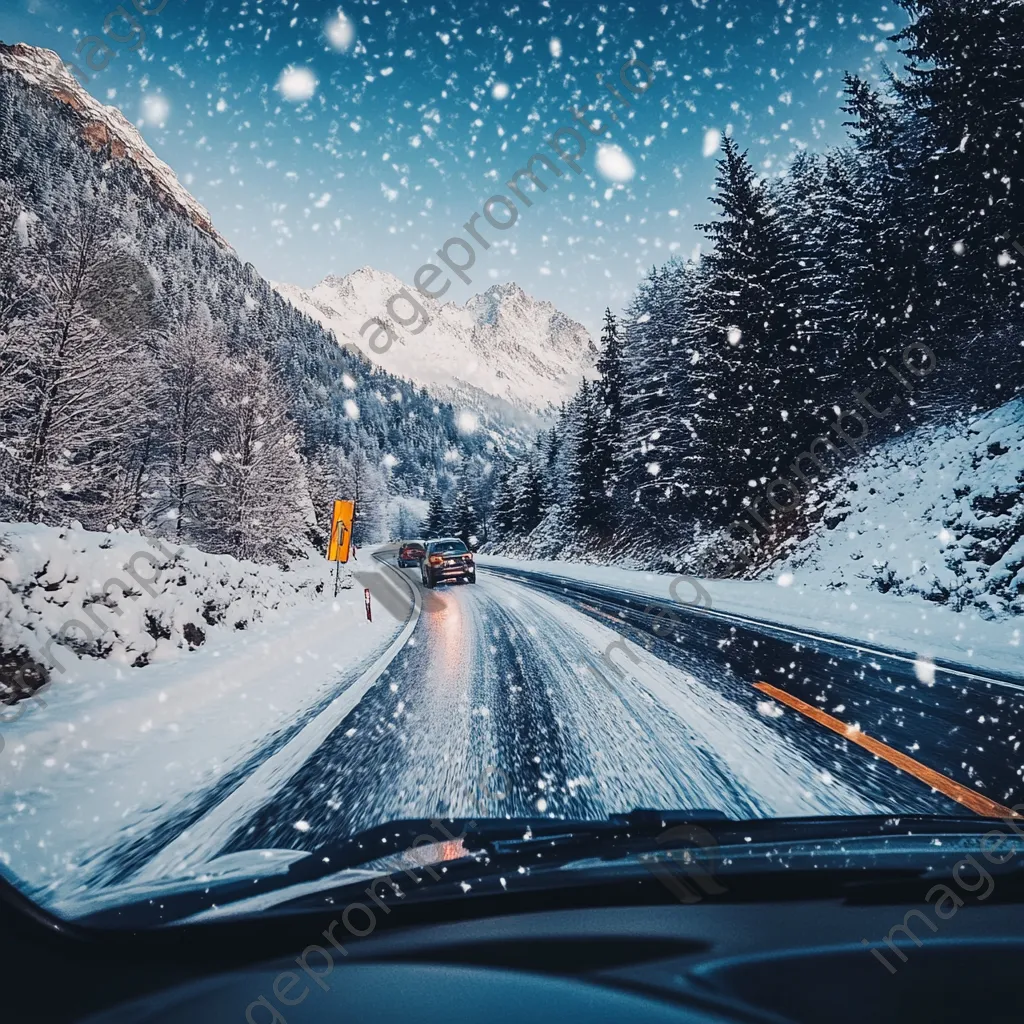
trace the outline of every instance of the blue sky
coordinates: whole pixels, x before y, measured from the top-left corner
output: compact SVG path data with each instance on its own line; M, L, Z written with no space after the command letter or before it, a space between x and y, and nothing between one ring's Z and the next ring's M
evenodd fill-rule
M887 37L905 23L905 14L891 2L774 3L769 0L655 3L532 2L360 2L344 3L167 0L160 12L138 20L148 36L138 52L103 35L113 0L4 0L0 38L48 47L85 68L74 48L88 35L100 36L116 51L102 71L87 71L92 95L121 109L209 211L219 231L267 278L310 286L325 275L372 265L407 279L494 194L555 129L571 122L572 105L625 111L595 78L616 82L623 63L636 57L654 69L653 82L621 123L608 120L604 144L618 146L627 159L604 163L626 181L609 178L594 162L602 139L589 134L582 175L562 178L478 257L470 285L451 289L445 297L460 301L494 283L513 280L596 330L604 307L622 308L644 271L676 254L688 257L703 240L693 224L708 218L715 168L714 133L732 133L764 174L779 174L800 148L823 149L844 140L839 94L844 70L878 78L901 60ZM111 29L126 39L133 31L116 18ZM162 0L136 0L154 10Z

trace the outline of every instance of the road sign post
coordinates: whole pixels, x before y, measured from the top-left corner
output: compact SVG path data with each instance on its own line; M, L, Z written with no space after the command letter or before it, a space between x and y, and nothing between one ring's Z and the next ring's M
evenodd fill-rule
M354 518L354 501L338 499L334 503L330 540L327 555L327 559L336 563L336 569L334 595L337 599L339 589L340 577L340 565L348 561L352 548L352 530Z

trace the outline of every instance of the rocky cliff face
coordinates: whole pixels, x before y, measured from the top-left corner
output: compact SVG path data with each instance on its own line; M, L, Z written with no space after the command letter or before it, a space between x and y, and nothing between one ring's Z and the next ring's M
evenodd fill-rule
M60 57L53 51L23 44L6 45L0 42L0 71L19 76L23 81L44 91L55 101L71 108L80 122L81 137L94 151L107 153L112 160L132 161L148 180L156 196L167 207L186 216L193 224L226 248L231 247L214 229L209 213L180 183L172 169L151 150L135 127L114 107L101 104L84 89L65 67Z

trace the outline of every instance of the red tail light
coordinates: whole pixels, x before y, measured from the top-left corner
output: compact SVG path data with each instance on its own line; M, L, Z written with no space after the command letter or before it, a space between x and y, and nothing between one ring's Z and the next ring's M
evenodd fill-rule
M433 566L437 566L442 565L444 561L443 557L436 555L431 555L428 560L429 564Z
M468 553L463 556L465 561L472 563L473 561L473 553Z

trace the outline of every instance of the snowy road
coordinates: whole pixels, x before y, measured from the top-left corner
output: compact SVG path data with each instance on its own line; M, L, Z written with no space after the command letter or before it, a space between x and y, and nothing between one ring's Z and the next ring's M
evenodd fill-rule
M140 763L108 756L103 777L69 775L79 759L38 732L26 737L25 772L63 758L62 786L76 785L74 803L46 800L42 786L13 793L18 832L9 841L13 868L25 878L43 845L65 870L48 874L61 888L155 881L228 852L276 847L310 849L391 819L429 816L534 815L598 818L636 808L716 808L733 817L891 812L965 814L964 807L808 717L756 690L754 681L765 680L993 800L1011 804L1021 799L1018 739L1024 719L1024 691L1018 686L937 671L933 680L920 680L907 660L837 642L809 641L768 625L689 613L655 637L648 599L624 603L624 593L604 593L480 568L479 583L421 590L417 570L397 570L383 551L381 563L362 563L356 578L376 595L372 628L363 620L361 590L268 633L277 640L213 656L196 686L209 696L243 685L257 693L260 673L277 680L269 699L312 680L296 710L268 703L263 725L240 744L247 701L208 721L203 750L219 751L227 771L172 759L185 725L145 732L154 745L148 774L139 775ZM153 714L143 694L134 717L121 712L126 737L136 717ZM176 780L184 771L195 783L184 792ZM62 719L39 726L60 733ZM232 743L211 741L224 732Z
M695 622L680 642L659 641L617 622L591 603L567 602L510 579L481 571L479 585L440 588L430 595L410 640L376 685L286 785L235 833L226 850L283 846L308 848L390 819L437 814L556 815L593 818L638 807L712 807L738 817L901 811L963 813L962 807L790 711L783 712L755 690L735 646L771 651L776 664L792 663L793 646L764 637L739 642L729 626ZM614 656L630 673L619 677L608 668L605 651L625 634L652 646L636 652L638 663ZM838 665L833 654L803 649L802 659L816 658L820 670L864 680L860 665ZM405 570L411 585L419 587L417 572Z

